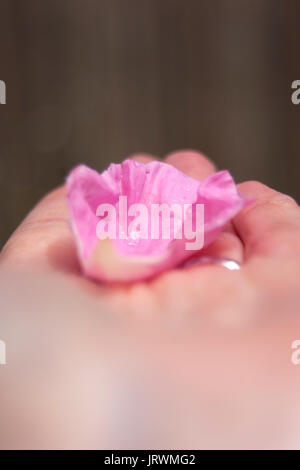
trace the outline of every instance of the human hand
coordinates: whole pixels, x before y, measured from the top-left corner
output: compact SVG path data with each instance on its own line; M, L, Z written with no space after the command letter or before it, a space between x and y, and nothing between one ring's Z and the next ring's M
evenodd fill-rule
M296 339L300 328L298 317L300 305L299 281L300 267L300 211L298 205L289 197L253 181L240 184L239 189L245 196L257 198L255 202L240 213L214 243L205 250L206 257L234 259L242 264L240 271L230 271L217 263L187 265L164 273L151 281L125 286L98 284L82 277L78 263L73 238L69 228L64 188L58 189L42 200L15 232L2 252L0 262L3 272L18 270L36 272L52 279L57 276L52 293L61 286L66 286L64 296L78 304L75 324L60 351L63 357L75 354L73 342L76 337L82 351L90 350L90 337L81 340L81 329L95 330L103 341L103 324L99 324L99 311L103 311L116 321L109 334L117 357L122 357L132 344L133 353L125 363L125 376L131 368L135 357L146 356L148 362L143 374L138 366L133 376L146 380L147 367L154 375L159 390L158 397L171 395L170 403L160 410L152 402L153 398L142 393L145 408L150 403L166 417L175 409L182 411L176 418L176 431L166 428L166 437L160 433L161 442L170 447L187 445L201 448L220 447L259 447L294 446L297 434L293 427L300 418L298 400L299 374L296 367L291 364L291 342ZM213 164L203 156L192 152L178 152L168 157L167 161L191 176L202 179L215 170ZM112 331L121 324L128 334L128 341L121 345L111 338ZM103 345L99 347L95 333L96 352L90 358L93 365L96 357L103 362ZM35 319L35 332L43 318L43 310L37 318L28 307L29 320ZM58 318L47 310L44 321L59 326ZM69 309L61 311L69 325L75 322ZM98 424L85 422L91 437ZM273 423L288 427L288 433L282 433ZM49 384L57 382L57 372L55 368ZM72 412L67 406L67 424L71 420ZM92 437L84 444L88 447L95 444ZM67 395L68 388L63 388L63 396ZM43 421L43 417L36 412L37 418ZM74 385L75 371L70 381ZM138 157L144 161L152 157ZM111 442L119 442L113 436ZM71 438L71 446L77 440Z

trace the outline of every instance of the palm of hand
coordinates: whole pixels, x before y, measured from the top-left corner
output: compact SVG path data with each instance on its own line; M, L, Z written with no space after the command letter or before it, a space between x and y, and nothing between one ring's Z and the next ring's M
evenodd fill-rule
M243 407L245 429L253 429L253 436L240 444L255 442L256 427L259 421L263 432L269 432L267 421L260 418L261 410L266 409L269 394L282 383L298 385L298 379L290 363L290 345L299 326L298 316L300 305L299 281L300 269L300 211L298 205L290 198L256 182L246 182L239 186L241 193L257 199L252 205L239 214L214 243L206 249L206 256L234 259L243 265L240 271L230 271L217 264L196 265L169 271L150 281L124 286L98 284L82 277L78 263L73 238L69 228L64 188L57 189L40 202L12 236L2 252L0 262L2 267L13 269L17 266L55 276L68 286L68 296L80 299L79 309L80 326L71 331L86 350L90 347L90 336L83 344L81 339L83 325L103 336L103 324L99 330L98 306L129 325L128 343L133 344L135 357L148 356L152 369L162 371L158 382L165 385L177 408L182 402L173 397L175 389L183 393L194 411L197 405L210 427L220 426L217 410L226 398L229 415L223 419L226 426L219 443L224 448L239 437L231 418L235 406ZM212 163L200 155L192 152L180 152L168 157L168 161L191 176L202 179L215 170ZM282 400L289 404L284 407L285 414L296 407L296 388L286 386L274 401L269 414L283 421ZM202 438L203 447L218 446L218 436L213 432ZM192 447L199 444L192 427L188 432L188 444ZM61 354L68 350L77 355L72 346L74 339L69 336ZM187 426L186 418L180 417L177 425ZM255 410L249 405L254 394L256 402ZM122 357L122 349L118 343L112 342L117 349ZM214 397L213 408L205 394ZM81 296L91 310L82 307ZM65 312L69 322L73 321L69 312ZM176 446L176 438L169 446ZM273 443L281 437L275 435ZM228 442L223 438L227 432ZM259 393L264 388L265 394Z

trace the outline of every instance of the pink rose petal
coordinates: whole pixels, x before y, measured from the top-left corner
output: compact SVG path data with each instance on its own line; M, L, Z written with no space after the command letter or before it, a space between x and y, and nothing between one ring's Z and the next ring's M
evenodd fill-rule
M99 239L97 232L97 224L101 218L95 214L100 204L110 204L115 208L117 216L117 226L119 226L119 196L126 196L128 207L132 204L143 204L150 210L151 204L177 204L182 208L187 204L204 204L204 247L213 241L229 220L250 202L239 193L229 171L220 171L210 176L202 182L187 176L171 165L157 161L144 164L128 159L120 164L111 164L108 169L101 174L83 165L78 166L71 171L67 179L67 195L72 227L76 240L80 262L86 275L102 281L133 281L149 278L163 271L177 266L196 253L186 249L187 238L176 239L172 223L170 239L163 239L160 231L158 240L151 238L150 227L147 239L143 239L133 230L128 232L128 239L121 239L119 232L116 239ZM184 218L184 222L193 215L187 213Z

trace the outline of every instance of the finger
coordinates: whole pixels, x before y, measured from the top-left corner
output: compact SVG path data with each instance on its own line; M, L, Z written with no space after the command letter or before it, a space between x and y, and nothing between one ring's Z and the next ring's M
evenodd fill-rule
M196 179L203 180L208 176L216 171L216 168L212 161L202 154L198 152L190 150L184 150L178 151L168 154L165 158L165 162L172 165L187 175Z
M253 203L237 215L234 220L234 225L245 246L245 255L247 259L254 254L265 256L270 256L291 254L300 256L300 210L296 201L289 196L276 191L258 182L250 181L238 185L239 191L246 196L252 198L256 199Z
M156 159L158 158L150 154L144 153L138 153L130 156L129 158L139 162L142 163L148 163L154 160L158 160Z
M44 197L29 214L12 235L2 250L0 257L1 264L10 264L16 266L21 266L29 262L39 265L45 265L57 267L70 271L79 271L79 265L77 259L75 245L69 225L69 218L66 200L66 191L64 186L53 191Z
M189 150L184 150L169 154L165 159L166 163L171 164L183 172L192 177L200 180L204 180L208 176L216 171L216 167L212 161L202 154L198 152ZM201 255L232 259L240 263L243 261L243 246L231 223L229 223L215 241L201 252Z
M223 230L213 242L201 251L201 256L210 257L221 259L233 260L241 264L244 258L244 251L243 244L240 239L237 235L231 222L229 222Z

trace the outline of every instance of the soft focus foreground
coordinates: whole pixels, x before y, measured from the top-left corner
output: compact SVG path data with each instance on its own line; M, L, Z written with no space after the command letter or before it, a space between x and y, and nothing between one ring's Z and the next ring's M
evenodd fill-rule
M300 332L299 307L296 302L296 289L289 288L284 296L284 284L279 298L269 295L267 285L262 292L238 281L243 274L231 272L221 278L216 270L213 274L219 290L218 300L212 292L202 296L198 269L169 272L153 285L141 283L123 290L102 288L77 277L66 278L59 274L9 271L3 267L0 276L1 291L0 336L7 344L7 366L0 366L0 448L78 448L141 449L242 448L299 448L300 410L299 392L300 368L291 363L291 343ZM205 276L209 280L213 269L206 267Z

